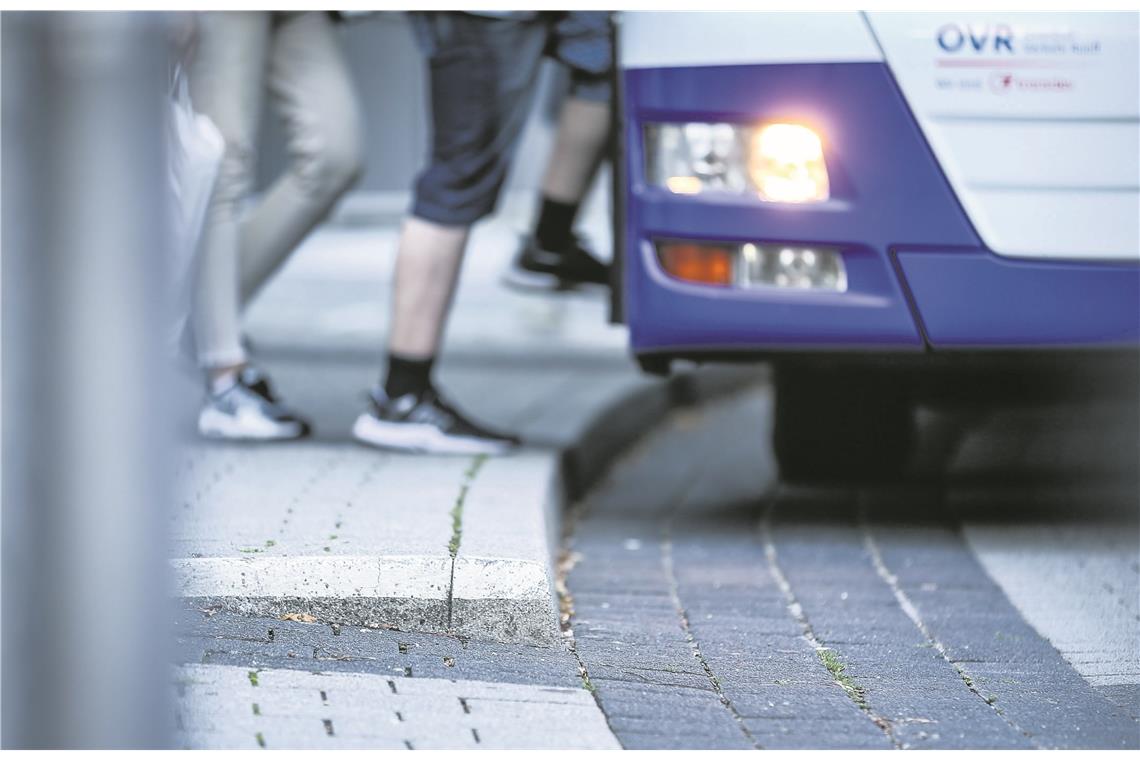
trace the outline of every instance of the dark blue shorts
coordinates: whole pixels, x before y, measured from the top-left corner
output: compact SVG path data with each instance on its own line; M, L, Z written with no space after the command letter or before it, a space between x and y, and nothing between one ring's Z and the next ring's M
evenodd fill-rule
M569 67L572 97L609 102L611 95L612 54L610 17L606 12L537 13L494 16L445 12L415 12L410 14L420 46L428 62L433 131L430 164L417 179L412 215L446 226L466 226L492 213L533 98L539 63L547 55Z

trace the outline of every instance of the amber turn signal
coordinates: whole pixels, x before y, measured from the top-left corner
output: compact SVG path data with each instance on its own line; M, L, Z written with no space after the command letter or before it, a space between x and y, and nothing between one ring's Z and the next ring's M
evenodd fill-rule
M734 280L733 265L735 254L731 248L707 244L699 244L684 242L663 242L658 244L657 249L659 260L666 273L681 280L706 284L725 286L731 286Z

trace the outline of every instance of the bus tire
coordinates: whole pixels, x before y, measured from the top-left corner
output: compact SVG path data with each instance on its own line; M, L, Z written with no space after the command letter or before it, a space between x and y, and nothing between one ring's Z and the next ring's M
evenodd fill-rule
M914 408L906 379L896 374L863 370L850 372L778 367L776 375L776 400L773 443L782 481L795 484L880 482L900 479L905 475L916 437Z
M668 377L671 372L672 359L666 356L654 355L638 355L637 361L642 372L650 375L662 377Z

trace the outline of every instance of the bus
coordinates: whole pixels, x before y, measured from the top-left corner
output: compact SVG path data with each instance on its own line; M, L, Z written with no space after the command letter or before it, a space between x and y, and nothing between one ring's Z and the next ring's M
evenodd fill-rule
M768 360L776 367L775 451L785 478L898 472L913 445L915 404L925 390L983 383L993 387L1018 369L1103 359L1134 367L1140 338L1140 97L1138 13L644 13L630 12L617 19L618 98L615 233L618 312L629 329L632 352L645 371L667 373L677 360Z

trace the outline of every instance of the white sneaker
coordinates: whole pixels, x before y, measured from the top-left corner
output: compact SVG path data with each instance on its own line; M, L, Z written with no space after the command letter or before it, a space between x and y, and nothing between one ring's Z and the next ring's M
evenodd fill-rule
M255 368L248 366L243 369L230 387L217 394L211 394L199 414L198 429L201 436L212 439L256 441L291 440L307 436L311 430L309 423L283 405L274 395L267 378Z
M521 444L517 437L491 431L467 419L432 388L420 396L409 394L390 400L379 387L371 392L371 409L358 416L353 428L353 435L360 442L381 448L422 453L449 454L507 454Z

